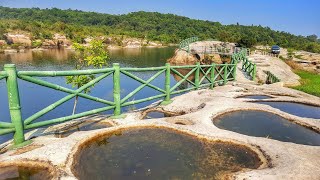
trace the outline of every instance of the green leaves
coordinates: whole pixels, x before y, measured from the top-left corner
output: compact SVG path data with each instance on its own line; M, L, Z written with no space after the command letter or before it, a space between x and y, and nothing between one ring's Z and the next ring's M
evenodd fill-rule
M56 8L50 9L39 9L35 8L29 9L25 9L0 7L0 35L13 31L21 31L30 33L34 39L51 39L53 33L57 33L64 34L68 38L74 42L83 43L85 38L89 36L94 37L99 37L106 36L116 38L112 42L112 44L122 45L122 39L116 39L117 36L132 37L140 38L152 41L160 41L163 43L178 43L182 40L193 36L197 36L201 39L206 39L211 38L223 41L237 42L247 47L258 45L272 45L276 44L282 47L289 48L300 49L313 52L320 52L320 41L316 35L305 36L298 36L285 32L272 30L268 27L256 26L246 26L238 24L230 25L223 25L218 22L214 22L192 19L171 14L164 14L152 12L137 12L124 15L112 15L99 13L68 10L61 10ZM92 63L89 64L100 66L100 60L91 58Z
M95 76L93 75L80 75L78 76L67 76L66 78L66 82L67 84L71 84L73 88L78 88L88 83L94 79L95 79ZM90 93L90 88L86 88L84 91L84 93ZM91 87L93 87L92 85Z
M76 53L76 57L77 61L75 65L75 69L78 70L84 69L88 67L98 68L102 68L102 67L107 65L107 62L109 58L108 53L105 49L103 44L102 41L94 40L92 40L89 45L84 45L76 43L73 44L73 48L75 49ZM67 84L71 84L73 88L78 88L88 83L94 79L95 79L95 75L81 75L77 76L70 76L66 77L66 82ZM90 92L90 88L84 89L84 93L88 93Z

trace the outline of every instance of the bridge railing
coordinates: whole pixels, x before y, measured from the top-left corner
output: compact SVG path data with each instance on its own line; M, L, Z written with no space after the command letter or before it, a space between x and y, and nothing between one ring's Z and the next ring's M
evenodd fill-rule
M186 50L184 51L190 52L190 46L189 46L191 43L199 41L199 38L197 37L192 37L181 41L179 45L179 48L182 50Z
M269 71L263 71L267 74L266 83L267 84L271 84L276 83L282 81L272 73Z
M231 56L231 63L240 62L242 62L242 71L246 72L248 76L250 76L253 81L256 79L256 64L252 62L248 59L247 55L249 51L245 48L242 48L239 52L235 53Z
M121 113L121 107L128 106L156 99L163 98L162 104L165 105L171 103L171 95L177 94L192 90L208 87L212 88L217 85L221 85L225 84L229 81L235 80L236 70L236 64L221 64L201 65L198 62L196 65L176 66L172 66L168 63L164 66L159 67L137 68L121 68L117 62L110 68L87 70L57 71L17 71L14 64L5 64L4 71L0 71L0 79L5 79L7 88L9 107L11 122L0 122L0 135L14 133L14 145L19 146L26 144L24 135L24 131L28 129L32 129L55 124L90 115L114 109L112 118L120 118L124 116ZM61 92L69 94L59 100L24 119L21 117L21 108L19 90L19 84L18 79L49 88ZM36 122L35 121L64 103L72 99L77 96L90 100L104 104L104 107L99 108L67 116ZM96 78L77 89L67 88L44 80L40 77L55 77L78 76L81 75L96 75ZM113 77L112 83L113 85L113 101L110 101L84 93L85 89L93 86L109 76ZM142 84L125 96L121 98L120 90L121 92L120 77L121 73L122 74ZM128 100L145 87L149 87L159 92L159 94L141 99L130 101ZM154 72L153 76L147 80L140 78L133 73L136 72L147 72L145 71ZM152 81L163 73L165 74L165 78L160 87L151 84ZM171 82L171 75L178 76L180 79L173 86ZM179 89L179 86L186 81L191 87L188 86L186 89ZM182 74L181 70L185 70Z

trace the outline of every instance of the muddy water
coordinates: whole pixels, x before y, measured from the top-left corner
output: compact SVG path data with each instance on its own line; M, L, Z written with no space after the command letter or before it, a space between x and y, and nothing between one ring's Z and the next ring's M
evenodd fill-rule
M89 179L93 177L96 179L221 179L225 175L231 172L241 171L244 168L258 168L261 163L258 157L253 151L246 147L224 142L212 142L201 140L189 135L181 134L171 130L146 128L148 129L134 129L122 131L118 131L85 144L79 153L75 156L75 160L73 172L79 179Z
M271 113L260 111L236 111L229 113L225 114L214 119L213 122L219 128L236 132L247 135L260 137L264 137L281 141L290 142L301 144L319 146L320 144L320 134L313 131L304 127L291 122L277 115Z
M0 170L0 180L23 180L27 179L36 180L48 179L52 179L52 177L46 168L39 168L23 167L9 166L7 167L1 167Z
M308 105L298 103L288 102L256 102L260 104L265 104L278 109L287 113L301 117L305 117L310 118L320 119L320 107L319 107Z

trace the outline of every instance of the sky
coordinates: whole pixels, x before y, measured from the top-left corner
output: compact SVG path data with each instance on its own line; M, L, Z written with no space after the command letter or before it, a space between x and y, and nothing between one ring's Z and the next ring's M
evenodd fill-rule
M165 13L170 13L185 16L193 19L197 19L221 22L223 24L234 24L238 23L244 25L258 25L267 26L275 30L284 31L299 35L308 35L315 34L320 38L320 13L318 12L320 7L320 0L196 0L112 0L27 0L0 0L0 6L20 8L29 8L34 7L45 8L76 9L86 11L91 11L112 14L124 14L137 11L145 11Z

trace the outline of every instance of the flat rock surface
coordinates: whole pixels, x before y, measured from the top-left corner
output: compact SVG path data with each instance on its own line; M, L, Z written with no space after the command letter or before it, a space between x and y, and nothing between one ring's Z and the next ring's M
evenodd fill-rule
M271 57L266 55L254 54L249 57L249 61L250 60L257 65L257 76L259 80L265 81L266 79L266 75L263 71L269 71L277 77L283 82L285 86L293 86L300 85L300 77L294 73L290 67L283 61L276 57Z

